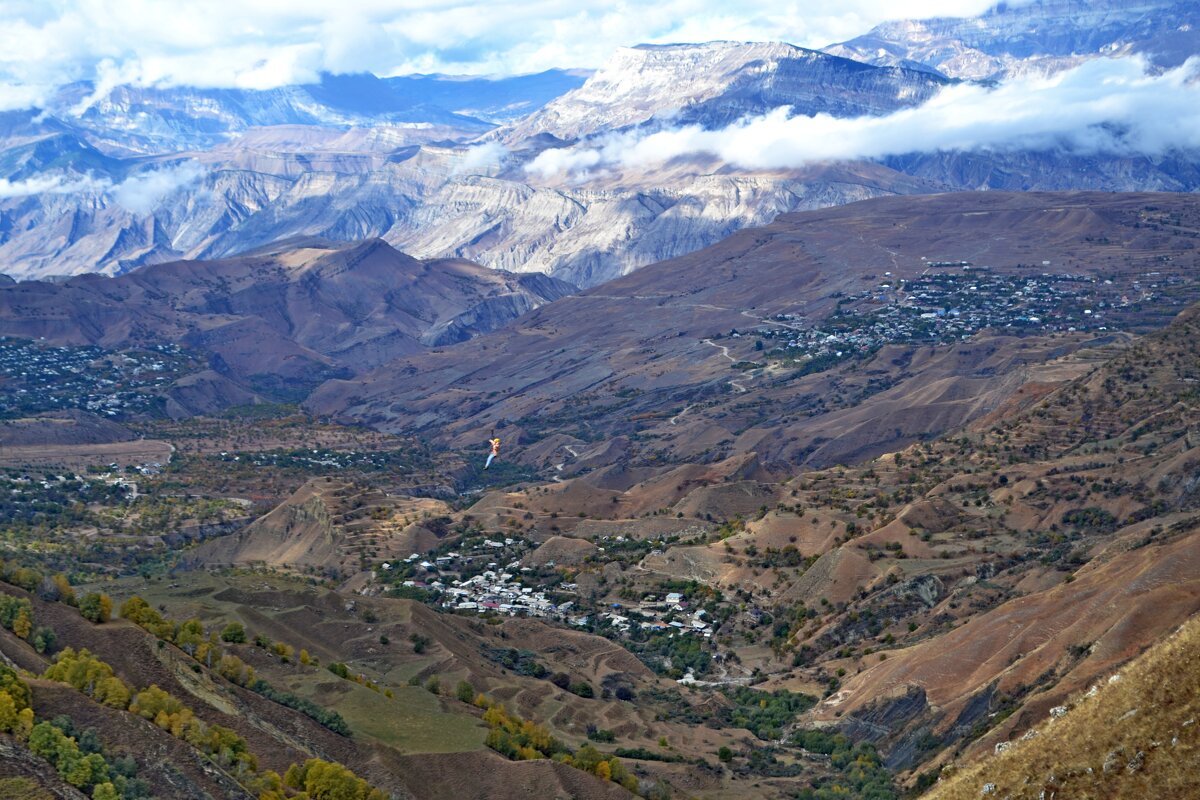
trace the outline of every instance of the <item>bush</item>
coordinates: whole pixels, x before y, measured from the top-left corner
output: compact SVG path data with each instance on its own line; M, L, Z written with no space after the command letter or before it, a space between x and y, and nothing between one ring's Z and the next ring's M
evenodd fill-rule
M222 641L233 643L244 643L248 640L246 634L243 624L236 622L232 622L224 627L220 635Z
M84 789L108 782L109 772L107 763L103 757L96 753L85 755L81 752L75 740L67 736L60 730L49 722L43 722L34 726L30 733L28 744L30 750L50 762L64 780L77 788Z
M14 597L10 595L0 593L0 625L14 632L19 638L28 639L32 631L32 606L28 599Z
M54 663L45 671L42 678L66 683L104 705L119 709L126 709L130 699L130 690L114 673L111 667L84 648L77 652L68 646L56 655Z
M248 688L272 701L301 712L332 731L346 737L351 735L350 728L342 716L335 711L324 708L308 700L286 692L277 690L259 678L252 684Z
M45 653L53 651L57 641L57 637L53 629L46 626L40 626L33 631L30 641L38 653Z
M371 786L347 768L339 764L314 758L306 760L303 765L293 765L287 770L282 782L291 789L304 792L308 797L316 799L359 800L387 800L387 795Z
M476 695L474 687L466 679L458 682L455 692L457 699L465 703L472 703Z
M615 735L613 731L605 729L599 729L592 725L589 725L587 731L587 737L593 741L601 743L611 743L615 741Z
M13 702L16 713L30 707L32 697L29 688L13 669L0 663L0 691L8 695Z
M82 616L92 622L98 624L106 623L111 617L112 609L112 599L106 594L93 592L86 595L79 603L79 609Z

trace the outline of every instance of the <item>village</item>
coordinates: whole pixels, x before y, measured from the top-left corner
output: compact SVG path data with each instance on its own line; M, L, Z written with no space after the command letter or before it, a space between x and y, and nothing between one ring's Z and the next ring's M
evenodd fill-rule
M215 460L226 463L239 463L258 468L271 467L304 472L322 472L326 470L345 470L352 469L365 472L400 471L429 466L429 458L415 449L365 450L343 450L321 447L317 448L298 448L251 452L235 452L223 451L213 456Z
M377 582L394 585L393 594L422 600L447 612L471 615L499 615L536 617L623 640L636 654L639 643L659 637L711 639L719 622L682 591L667 591L614 602L564 579L564 571L552 561L538 563L529 557L537 545L519 537L493 535L467 538L423 554L413 553L398 562L382 562L375 572ZM626 537L599 537L597 557L603 558L604 544L622 545Z
M894 277L889 271L871 289L838 297L837 311L813 327L805 327L805 318L796 314L779 314L768 321L778 323L735 335L755 335L774 342L764 353L768 360L800 362L812 372L894 343L948 343L964 340L983 330L991 329L1015 334L1129 329L1144 313L1145 306L1180 307L1197 291L1194 283L1152 272L1117 281L1079 274L1041 272L1036 275L1003 274L968 262L929 262L929 270L912 280Z
M118 419L154 412L160 402L158 390L169 385L193 367L194 358L177 345L169 344L150 345L144 350L117 352L94 346L52 346L29 340L0 336L0 418L12 418L50 411L78 409Z

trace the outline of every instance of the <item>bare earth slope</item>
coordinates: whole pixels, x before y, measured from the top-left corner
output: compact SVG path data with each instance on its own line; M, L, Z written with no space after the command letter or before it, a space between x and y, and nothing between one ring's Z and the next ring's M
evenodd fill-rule
M53 344L93 344L113 348L166 342L182 344L210 355L210 370L190 377L173 392L181 408L203 404L193 394L228 405L251 400L246 390L298 399L326 376L358 372L431 346L455 342L495 328L538 305L565 295L572 287L541 275L515 276L459 260L418 261L377 240L351 245L308 240L290 242L240 257L212 262L177 262L150 266L116 278L88 274L59 284L30 282L0 286L0 335L44 339Z
M1200 618L1193 617L1171 636L1062 707L1063 715L1050 717L1026 736L992 757L984 757L962 771L949 775L925 796L933 800L980 797L989 785L991 795L1015 798L1037 798L1048 795L1110 797L1191 797L1200 791L1200 779L1192 772L1200 747L1200 729L1195 720L1200 707Z
M1027 194L965 193L868 201L832 209L783 216L765 228L743 231L704 251L649 267L632 275L538 309L504 330L445 350L400 359L373 373L321 386L308 402L311 410L396 431L419 431L442 440L477 441L480 430L505 430L504 440L529 445L553 432L585 440L633 434L673 457L701 459L754 450L764 458L824 464L867 457L958 426L991 411L1022 384L1040 378L1036 366L1110 338L1065 331L1048 338L1005 339L1003 329L948 348L898 347L880 349L855 368L819 372L763 363L752 336L729 337L731 329L752 335L764 328L780 329L775 315L792 315L782 328L810 329L839 308L838 296L868 290L882 280L919 280L936 262L986 264L995 275L1038 275L1050 271L1128 283L1149 271L1192 277L1197 258L1194 237L1200 226L1196 200L1190 195ZM1164 296L1123 321L1136 329L1156 328L1180 307ZM1160 208L1180 225L1147 225L1147 207Z

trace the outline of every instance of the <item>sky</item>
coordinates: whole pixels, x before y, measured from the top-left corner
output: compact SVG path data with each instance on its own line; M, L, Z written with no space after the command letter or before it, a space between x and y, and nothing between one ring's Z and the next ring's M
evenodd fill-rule
M95 0L0 0L0 111L43 105L57 87L78 80L95 81L101 93L115 85L266 89L315 80L321 72L371 72L380 76L433 72L498 75L530 73L556 67L596 68L618 47L644 43L695 42L722 39L786 42L816 48L854 37L887 19L976 14L986 10L993 0L844 0L837 2L766 0L667 0L615 3L610 0L459 0Z

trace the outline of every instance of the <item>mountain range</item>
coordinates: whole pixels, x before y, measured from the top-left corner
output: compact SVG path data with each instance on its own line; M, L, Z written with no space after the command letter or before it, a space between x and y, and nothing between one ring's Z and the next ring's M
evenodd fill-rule
M958 80L1057 70L1086 60L1139 53L1166 67L1189 50L1196 8L1188 2L1090 5L1093 25L1073 27L1072 3L1041 2L1001 7L972 20L897 23L870 33L887 47L854 40L821 53L780 43L717 43L636 47L622 50L594 74L554 72L495 81L441 77L324 76L318 84L262 92L118 88L97 98L91 85L69 86L50 110L5 113L0 128L0 269L21 278L101 271L112 275L149 263L188 258L222 258L293 236L318 236L346 242L377 237L421 258L460 257L512 272L544 272L587 287L716 242L742 227L767 223L781 212L830 206L885 195L976 189L1191 191L1199 185L1194 154L1177 150L1158 157L1073 154L1050 148L932 152L784 169L748 169L707 157L683 158L658 166L608 168L583 175L542 169L546 158L578 148L604 147L605 137L621 130L647 132L682 125L714 129L785 106L802 115L876 116L918 106ZM948 67L956 52L992 60L977 69Z
M1195 10L1192 4L1109 0L1083 3L1070 0L1033 0L1029 2L999 3L976 18L953 17L885 22L859 37L825 48L825 52L877 65L896 65L932 69L957 79L998 80L1031 71L1050 73L1100 54L1107 56L1140 54L1159 67L1177 67L1196 52L1200 39L1193 17Z
M0 798L318 800L581 798L585 800L1200 797L1200 173L1194 148L1103 151L1050 135L950 147L927 113L961 97L1011 102L1011 87L1064 84L1118 106L1132 95L1076 83L1116 65L1170 99L1192 92L1195 2L1000 3L981 17L892 22L821 52L778 42L644 45L621 49L600 69L510 77L323 75L316 83L261 91L69 84L46 108L0 113L0 305ZM672 147L811 123L848 138L887 119L915 120L917 151L842 160L752 159L725 146ZM1027 97L1006 108L1024 126Z
M352 374L388 363L403 354L456 342L504 325L529 310L570 293L574 287L544 275L513 275L460 260L418 261L377 240L354 244L310 240L288 242L225 261L160 263L114 278L88 274L58 283L24 282L0 286L0 333L60 345L95 345L112 350L175 342L205 355L206 369L180 378L165 394L170 412L180 415L219 411L228 406L264 400L299 400L329 376Z

